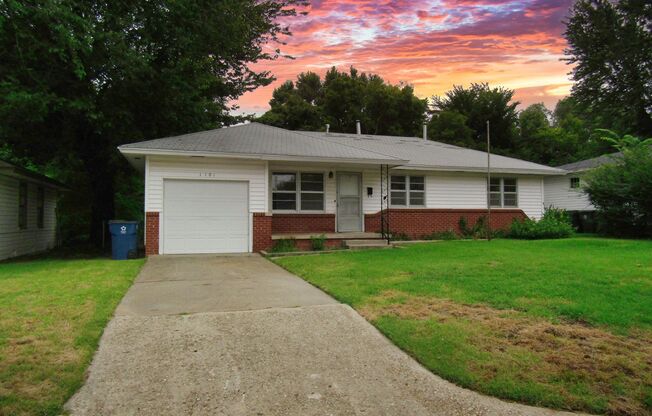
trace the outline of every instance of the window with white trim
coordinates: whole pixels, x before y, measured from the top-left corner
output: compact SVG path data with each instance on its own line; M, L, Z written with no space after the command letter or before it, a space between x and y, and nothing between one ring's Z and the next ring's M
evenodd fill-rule
M419 207L425 207L425 176L412 176L392 175L390 182L390 200L392 206Z
M272 210L279 211L324 211L324 173L302 172L274 172L272 175Z
M490 182L489 191L489 198L490 206L498 208L509 207L518 207L517 179L513 178L508 178L492 177Z

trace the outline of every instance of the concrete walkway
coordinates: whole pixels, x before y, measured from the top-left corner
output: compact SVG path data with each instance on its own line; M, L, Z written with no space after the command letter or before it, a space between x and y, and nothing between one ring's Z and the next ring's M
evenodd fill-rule
M66 405L72 415L485 415L551 415L562 413L504 402L460 388L433 375L393 345L351 308L337 302L316 288L258 256L176 256L150 258L137 280L123 300L105 331L85 385Z

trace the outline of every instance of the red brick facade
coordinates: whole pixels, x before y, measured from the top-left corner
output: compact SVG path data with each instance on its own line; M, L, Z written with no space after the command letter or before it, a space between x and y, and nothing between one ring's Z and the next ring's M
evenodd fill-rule
M159 254L159 212L145 212L145 253L147 256L151 255L155 255Z
M335 214L274 214L272 217L272 233L276 234L293 233L304 233L335 232Z
M459 221L461 217L466 217L469 227L473 226L481 216L486 216L486 210L482 209L390 209L389 214L390 229L394 233L402 233L413 239L419 239L428 234L451 230L459 232ZM253 213L253 252L270 249L273 245L272 234L295 233L322 233L335 232L335 214L279 214ZM145 236L146 242L145 249L146 255L155 255L159 253L159 212L146 212ZM491 219L492 229L503 229L509 226L515 218L527 218L521 209L501 209L492 211ZM365 215L365 232L380 232L380 212ZM297 246L300 250L309 250L311 246L311 240L296 240ZM333 248L341 246L342 239L333 239L326 242L326 246Z
M262 250L266 250L272 247L272 216L265 213L253 213L253 251L258 252Z
M296 240L295 242L296 246L299 251L308 251L312 250L312 243L310 239L306 240ZM325 247L332 249L338 249L343 247L344 239L330 239L325 241Z
M459 222L461 217L466 217L469 228L473 226L480 217L487 215L487 209L389 209L389 224L391 232L404 234L413 239L419 239L429 234L451 230L460 233ZM521 209L498 209L491 212L491 225L494 230L507 228L515 218L522 219L527 217ZM380 212L365 215L365 232L380 232Z

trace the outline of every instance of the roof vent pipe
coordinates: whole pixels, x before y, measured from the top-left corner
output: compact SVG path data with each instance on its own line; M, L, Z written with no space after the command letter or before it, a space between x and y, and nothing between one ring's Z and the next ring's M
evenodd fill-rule
M361 135L361 127L360 120L356 120L356 133L357 135Z
M427 140L427 124L425 123L423 123L423 139L426 140Z
M326 124L326 133L329 133L330 125L331 124Z

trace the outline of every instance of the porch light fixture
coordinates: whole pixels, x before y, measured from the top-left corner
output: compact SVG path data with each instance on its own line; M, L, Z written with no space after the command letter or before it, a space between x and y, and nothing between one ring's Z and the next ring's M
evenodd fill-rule
M367 196L370 197L373 195L373 187L367 187Z
M329 171L328 176L329 179L332 179L333 177L334 176L332 171Z

